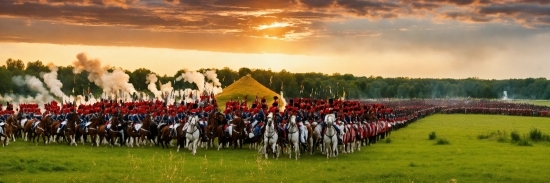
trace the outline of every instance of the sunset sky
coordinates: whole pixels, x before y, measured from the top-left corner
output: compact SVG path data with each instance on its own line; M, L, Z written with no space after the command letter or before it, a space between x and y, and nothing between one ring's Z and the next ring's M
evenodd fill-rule
M25 62L39 60L65 66L70 65L78 53L84 52L91 58L96 58L109 65L131 70L143 67L160 74L174 75L178 69L222 68L226 66L236 70L241 67L281 70L296 72L351 73L358 76L445 78L479 77L485 79L500 79L538 77L550 78L550 0L376 0L372 1L354 0L0 0L0 64L8 58L21 59Z

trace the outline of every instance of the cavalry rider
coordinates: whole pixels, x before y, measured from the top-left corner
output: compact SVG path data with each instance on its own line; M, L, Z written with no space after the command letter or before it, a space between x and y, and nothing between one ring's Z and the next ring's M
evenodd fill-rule
M341 134L339 126L336 124L336 120L333 124L333 126L335 129L336 130L339 143L343 142L342 141L340 134ZM335 116L336 118L337 114L337 110L331 109L327 109L324 111L325 115L323 118L327 117L326 116L327 113L328 114L332 112ZM324 129L326 128L326 124L325 120L322 120L320 124L322 127L321 137L324 136L325 131Z
M260 125L259 124L264 122L265 116L264 111L260 109L256 108L255 108L253 113L254 113L251 118L251 123L250 125L254 132L254 134L255 136L260 134L261 130L261 128L256 126Z
M232 108L230 106L226 106L226 108L224 112L226 121L226 124L224 128L227 128L228 125L232 123L231 122L233 119L232 112Z
M297 112L296 122L299 128L300 140L301 143L304 148L307 148L307 144L306 141L308 134L308 132L304 123L305 122L307 123L306 119L305 114L302 109L298 109Z
M6 115L3 115L9 111L3 111L1 107L1 104L0 106L0 136L3 136L5 131L5 126L6 122L5 122L7 118L3 117Z
M207 141L208 139L205 132L204 131L205 126L201 125L200 122L196 122L198 123L195 123L196 127L198 128L200 132L200 136L201 136L203 141ZM193 109L188 112L190 112L190 118L187 119L190 120L191 118L191 117L195 117L199 119L201 119L201 117L199 109Z

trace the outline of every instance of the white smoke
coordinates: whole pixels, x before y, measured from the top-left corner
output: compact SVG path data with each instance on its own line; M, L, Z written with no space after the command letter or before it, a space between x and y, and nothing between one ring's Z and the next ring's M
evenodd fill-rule
M57 70L58 72L58 67L54 65L52 64L54 63L48 63L48 66L51 72L43 74L42 77L44 80L44 82L50 90L51 93L60 98L63 98L64 94L61 89L63 85L60 80L57 79L58 75Z
M215 70L209 70L204 73L200 73L195 71L189 71L185 68L184 71L181 76L177 77L175 81L179 81L183 79L186 82L193 83L197 86L199 95L203 94L205 92L209 94L213 93L214 95L218 94L222 92L221 84L218 78Z
M158 90L156 84L158 80L156 74L148 74L146 80L146 84L148 84L148 86L147 88L154 94L155 98L160 98L162 91Z
M104 92L110 93L114 93L122 91L124 95L129 94L135 93L136 91L134 87L131 83L129 83L130 76L120 69L117 69L110 73L108 72L104 74L101 78L103 82L103 86L102 87ZM120 93L119 96L121 95Z
M196 83L195 84L200 92L204 91L205 83L205 76L202 74L198 72L194 71L189 71L186 69L184 69L184 73L182 73L182 75L176 78L176 81L179 81L183 79L185 82L194 83Z
M508 100L508 96L507 91L503 91L503 96L504 94L503 99L504 100Z
M79 53L77 56L77 60L73 62L73 72L76 74L86 71L89 73L88 78L89 81L94 83L101 88L106 95L117 98L128 96L136 92L134 87L129 81L129 76L120 69L116 69L112 72L108 72L109 65L101 66L101 62L97 59L88 59L85 53Z
M32 97L16 96L14 95L9 97L11 98L18 103L35 103L42 104L47 103L55 99L49 94L49 93L47 89L45 88L43 83L37 77L28 75L23 76L16 76L12 77L12 82L15 84L20 87L26 86L32 91L37 93L36 96Z

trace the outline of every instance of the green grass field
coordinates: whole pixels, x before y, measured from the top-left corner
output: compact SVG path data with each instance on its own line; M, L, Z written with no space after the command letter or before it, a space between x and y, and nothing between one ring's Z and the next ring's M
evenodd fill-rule
M550 100L514 100L511 102L518 103L526 103L538 105L545 106L549 106L550 108Z
M550 118L519 117L480 115L435 115L416 122L391 134L391 143L381 141L352 154L342 154L336 159L327 159L322 155L303 155L300 160L289 159L286 155L277 160L271 159L266 160L253 150L243 149L225 149L220 151L199 149L194 157L186 148L178 153L172 148L168 150L155 147L128 148L124 147L97 147L83 146L73 147L57 144L45 146L41 143L37 146L28 142L18 141L0 149L0 182L455 182L547 182L550 178L547 172L550 167L549 155L550 144L543 142L532 142L533 146L519 146L511 143L509 139L502 142L492 138L479 140L477 136L494 132L509 133L514 130L526 136L533 127L545 133L550 133ZM435 131L437 138L445 138L451 143L447 145L435 145L435 141L428 140L428 135Z

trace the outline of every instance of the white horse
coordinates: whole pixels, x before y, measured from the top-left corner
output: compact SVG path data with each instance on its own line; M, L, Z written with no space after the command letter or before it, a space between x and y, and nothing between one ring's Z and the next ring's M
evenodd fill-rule
M334 114L327 114L325 117L326 127L326 131L324 135L324 141L323 139L325 152L327 155L327 159L330 157L337 157L338 155L338 143L337 134L336 130L333 125L336 119Z
M187 145L189 148L189 150L192 150L192 155L195 155L199 140L200 136L200 132L197 125L198 121L198 117L196 116L194 116L190 118L188 122L189 125L186 131L186 137Z
M296 155L295 156L297 161L300 155L300 150L299 143L300 139L299 134L300 136L298 127L296 123L296 115L292 115L290 118L290 121L288 125L288 138L289 142L288 150L289 158L292 158L292 150L294 150Z
M264 143L263 152L265 153L265 157L267 160L269 152L267 152L267 147L270 146L273 153L276 158L278 158L278 143L277 145L278 137L278 133L275 125L273 119L273 114L269 112L267 119L267 123L265 128L264 139Z

